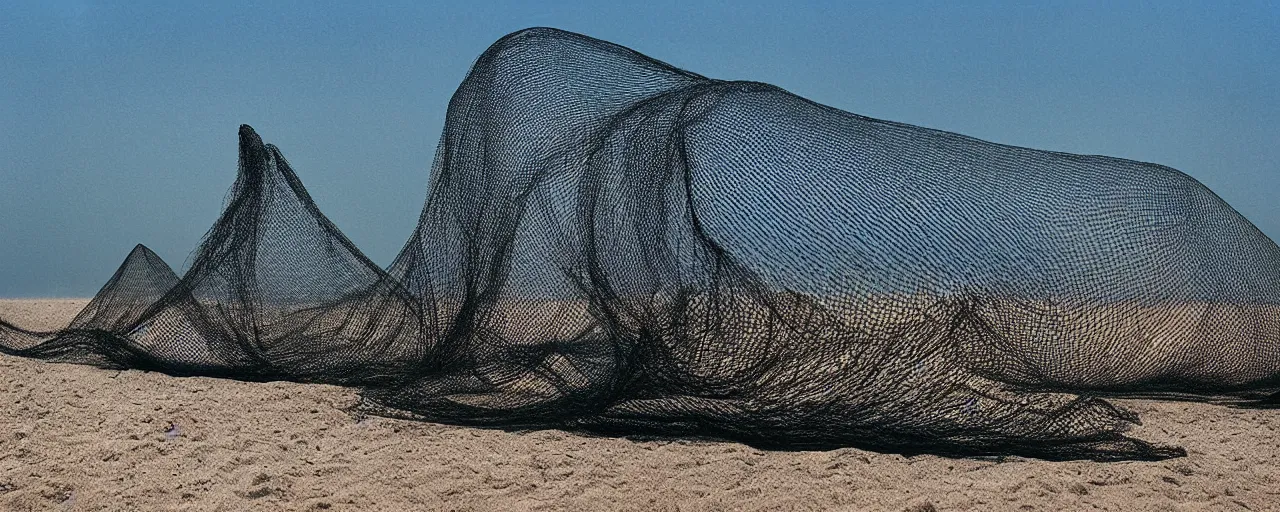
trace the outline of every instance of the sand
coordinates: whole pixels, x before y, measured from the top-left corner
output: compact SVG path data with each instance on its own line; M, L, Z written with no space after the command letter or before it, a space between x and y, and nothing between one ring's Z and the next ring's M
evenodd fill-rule
M101 370L84 366L44 363L0 356L0 510L913 510L1280 510L1280 411L1236 409L1192 403L1117 401L1141 413L1145 424L1133 433L1143 439L1185 446L1189 457L1160 462L1049 462L1016 458L1000 461L886 454L854 449L800 452L766 451L731 442L638 440L589 436L561 431L505 432L356 415L348 412L358 401L355 391L333 386L172 377L150 372ZM0 301L0 317L27 328L50 329L64 325L85 301Z

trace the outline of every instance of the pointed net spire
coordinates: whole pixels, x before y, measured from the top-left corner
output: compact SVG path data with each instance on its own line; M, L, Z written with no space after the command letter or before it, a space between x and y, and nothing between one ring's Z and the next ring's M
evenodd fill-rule
M69 329L95 329L107 331L128 331L148 309L153 306L179 282L178 277L166 262L144 245L138 243L108 282L70 323Z

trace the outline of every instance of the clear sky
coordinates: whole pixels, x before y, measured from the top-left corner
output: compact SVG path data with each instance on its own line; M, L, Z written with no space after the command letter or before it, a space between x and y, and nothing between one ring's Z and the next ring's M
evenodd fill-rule
M552 26L609 40L710 77L770 82L810 99L864 115L942 129L1008 144L1151 161L1178 168L1208 185L1274 239L1280 239L1280 2L1255 2L781 2L662 0L635 2L380 2L372 8L361 2L125 2L0 0L0 296L90 296L103 284L136 242L148 245L179 270L217 215L236 173L236 127L245 122L282 149L321 208L375 262L388 264L416 225L448 99L477 55L501 35L528 26Z

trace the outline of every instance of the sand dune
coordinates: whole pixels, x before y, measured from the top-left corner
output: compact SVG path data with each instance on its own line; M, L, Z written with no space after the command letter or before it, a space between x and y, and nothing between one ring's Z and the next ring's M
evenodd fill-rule
M1141 414L1146 424L1133 433L1146 440L1182 445L1189 457L1156 463L1045 462L1014 458L1003 462L875 453L851 448L816 452L765 451L730 442L647 440L594 437L559 431L513 433L355 415L346 412L359 401L354 391L332 386L184 378L134 371L118 372L0 357L0 510L864 510L1280 510L1280 411L1232 409L1193 403L1122 401ZM0 317L32 329L61 328L85 301L0 301Z

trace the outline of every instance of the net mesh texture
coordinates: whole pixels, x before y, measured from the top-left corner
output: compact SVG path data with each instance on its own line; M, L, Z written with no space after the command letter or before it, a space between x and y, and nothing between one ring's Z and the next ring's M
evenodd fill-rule
M1248 406L1274 406L1280 383L1280 248L1207 188L1181 172L1156 164L1011 147L937 130L863 117L809 101L768 84L703 78L614 44L555 29L534 28L507 35L484 52L451 99L419 225L387 269L372 263L320 212L279 150L242 125L238 176L225 208L180 277L154 253L139 245L67 329L36 333L0 320L0 352L54 361L242 379L332 383L360 387L369 411L447 423L517 429L553 427L609 434L714 437L791 450L843 446L961 456L1018 455L1055 459L1161 459L1185 453L1123 435L1139 419L1104 396L1194 399Z

